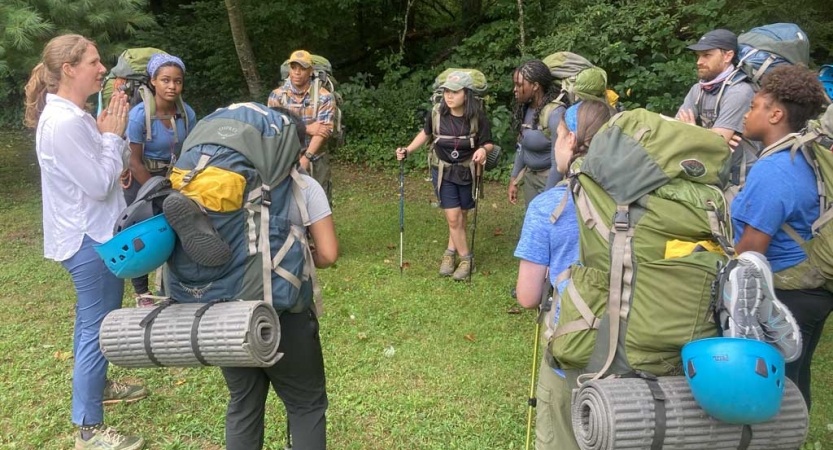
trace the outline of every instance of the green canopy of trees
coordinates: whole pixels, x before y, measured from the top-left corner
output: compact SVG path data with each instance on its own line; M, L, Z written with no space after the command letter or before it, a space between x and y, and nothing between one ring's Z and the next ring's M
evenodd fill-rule
M19 127L23 106L22 89L44 45L53 35L75 31L97 41L106 64L112 64L120 51L128 47L155 46L182 57L187 66L185 99L201 114L233 101L254 99L264 103L269 91L280 83L280 66L292 50L302 48L327 57L333 64L345 101L344 110L349 142L339 157L374 164L385 162L393 156L389 150L407 142L417 130L424 110L429 107L430 82L446 66L475 67L486 73L491 87L486 100L497 139L511 149L514 138L509 131L512 69L524 60L564 50L578 52L608 71L611 85L625 104L673 114L696 75L693 56L685 47L711 28L726 27L739 33L752 27L775 22L795 22L811 37L813 64L833 63L833 17L828 12L828 0L733 0L310 0L303 2L277 2L270 0L3 0L0 9L0 123Z

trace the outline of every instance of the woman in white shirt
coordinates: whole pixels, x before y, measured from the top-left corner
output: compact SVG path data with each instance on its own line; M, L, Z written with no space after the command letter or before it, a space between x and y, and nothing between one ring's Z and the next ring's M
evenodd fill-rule
M71 275L77 296L74 342L74 368L72 386L72 421L79 427L75 449L100 448L126 450L140 449L145 443L141 437L121 435L103 424L103 404L137 400L147 395L143 387L125 385L106 381L107 363L99 348L99 327L106 313L121 307L124 282L109 271L92 247L111 238L116 219L125 205L118 178L124 167L123 159L126 143L122 137L127 123L128 105L123 93L114 94L107 109L96 120L84 110L87 98L100 90L105 71L94 43L79 35L63 35L52 39L43 50L42 62L35 67L26 86L26 126L37 127L36 146L41 172L43 207L44 257L60 262Z

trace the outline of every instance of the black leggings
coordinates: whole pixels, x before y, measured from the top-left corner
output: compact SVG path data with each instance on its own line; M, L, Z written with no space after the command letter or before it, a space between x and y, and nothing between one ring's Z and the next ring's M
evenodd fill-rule
M811 364L814 351L822 335L825 321L833 309L833 294L823 289L801 290L783 290L775 289L776 295L779 300L787 306L795 318L801 330L802 338L802 351L800 356L797 360L786 364L786 376L797 385L805 400L809 411L811 404Z

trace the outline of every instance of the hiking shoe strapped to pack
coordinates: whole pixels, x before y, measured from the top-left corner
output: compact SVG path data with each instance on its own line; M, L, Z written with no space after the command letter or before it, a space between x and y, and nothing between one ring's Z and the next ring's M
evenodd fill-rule
M461 257L460 263L458 265L452 276L455 281L463 281L468 279L470 275L474 270L473 257L470 255L468 256Z
M452 276L455 270L456 256L456 252L447 251L443 254L439 271L440 276L447 277Z
M107 405L119 403L132 403L147 397L148 393L144 387L139 385L132 385L115 382L108 380L106 383L103 396L103 404Z
M163 211L169 223L181 241L183 249L196 263L207 266L220 266L228 262L231 257L231 250L229 246L221 237L212 224L210 219L197 203L179 192L172 192L165 200L163 204Z
M800 355L802 347L800 330L794 318L786 306L777 299L773 290L772 273L768 262L764 256L757 252L747 251L738 256L736 265L729 274L722 291L722 308L720 320L724 336L759 340L775 346L782 354L787 362L795 361Z
M144 439L140 437L120 434L111 427L102 425L101 427L92 430L92 436L87 440L82 439L80 432L76 435L75 444L75 450L136 450L141 449L144 445Z

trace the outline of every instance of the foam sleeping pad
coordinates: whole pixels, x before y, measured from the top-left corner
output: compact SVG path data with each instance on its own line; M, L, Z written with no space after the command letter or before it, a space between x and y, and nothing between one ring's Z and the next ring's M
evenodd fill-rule
M695 450L705 449L714 450L732 449L761 450L795 450L801 446L808 432L809 416L803 397L797 387L787 378L780 412L772 419L763 423L751 425L734 425L721 422L711 417L698 406L684 376L659 377L653 391L646 380L639 378L626 378L590 381L573 391L572 404L573 429L579 446L582 450L628 450L634 449ZM654 397L665 398L664 403Z
M231 301L215 303L164 303L152 308L126 308L115 310L106 315L101 326L99 341L102 352L109 362L122 367L133 368L213 366L230 367L268 367L274 365L282 355L278 351L280 336L280 326L278 315L272 306L262 301Z

